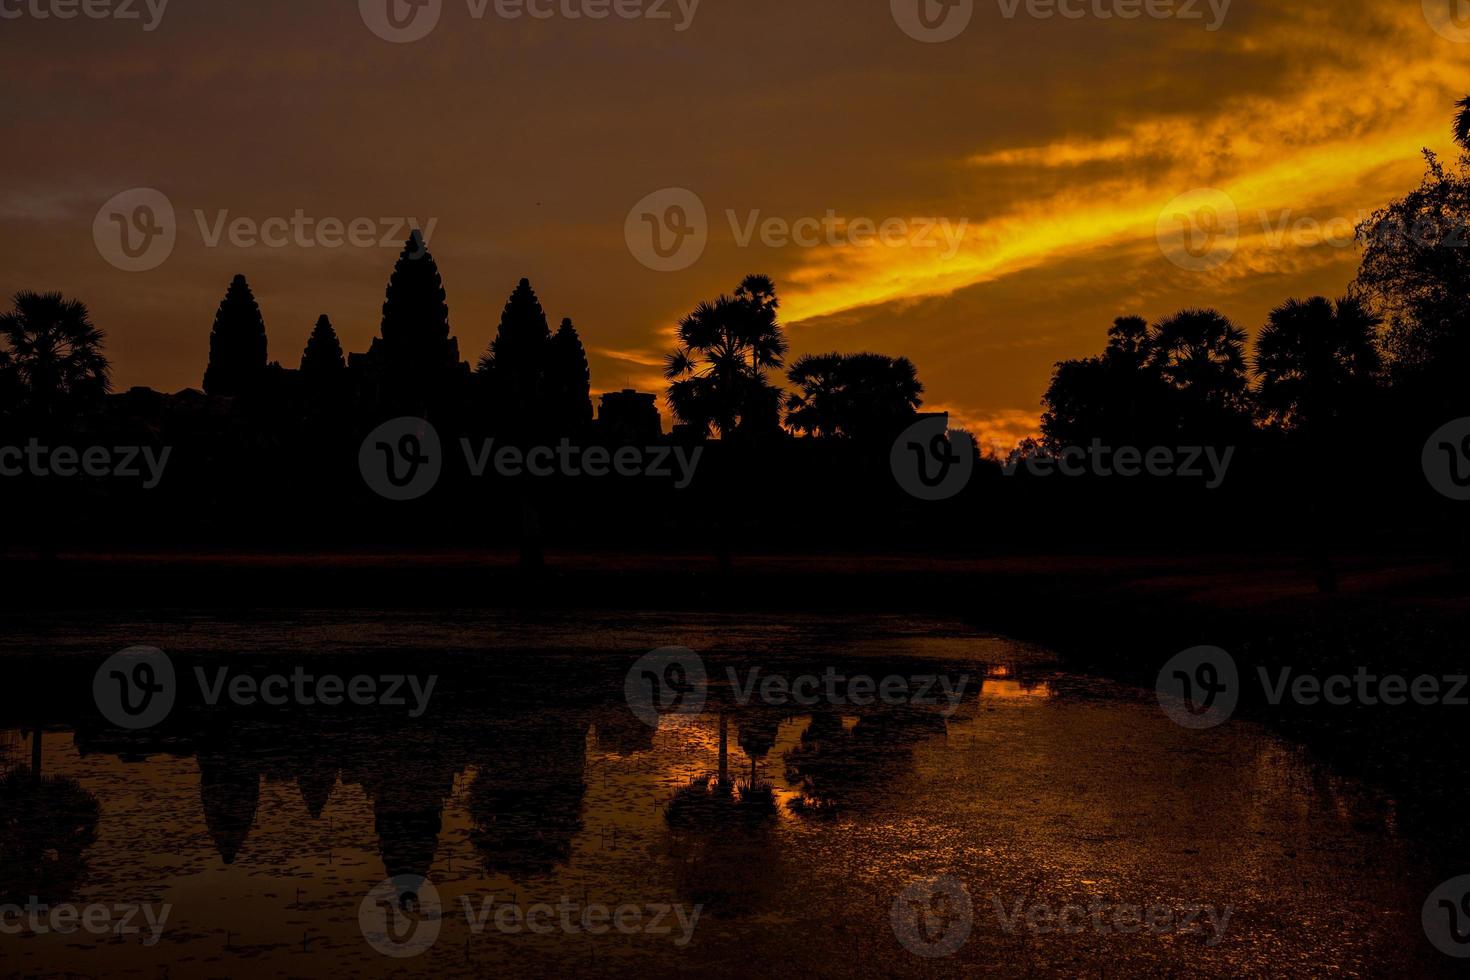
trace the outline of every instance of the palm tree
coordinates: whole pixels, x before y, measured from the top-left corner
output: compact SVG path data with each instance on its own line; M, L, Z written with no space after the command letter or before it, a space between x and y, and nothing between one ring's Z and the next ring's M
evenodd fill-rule
M1382 321L1357 299L1349 296L1333 302L1319 295L1306 300L1290 299L1273 311L1255 343L1255 365L1259 378L1259 400L1269 419L1289 430L1313 429L1359 414L1374 389L1382 364L1377 332Z
M1456 143L1470 153L1470 95L1456 102L1457 111L1454 118L1452 130Z
M82 302L65 300L59 292L47 293L21 292L14 297L14 310L0 316L0 337L7 349L0 349L0 376L0 388L10 388L8 407L44 425L92 404L110 390L108 361L102 352L104 333L93 326L86 306Z
M1246 333L1218 311L1206 309L1188 309L1166 318L1155 325L1151 347L1153 366L1175 394L1180 428L1190 438L1228 438L1239 434L1241 427L1248 422Z
M679 420L706 433L713 429L726 439L740 429L772 421L769 417L776 390L769 382L766 372L783 367L788 345L777 319L778 300L770 278L754 274L743 281L733 297L721 296L712 302L704 302L678 323L679 347L667 357L665 368L670 406Z
M811 434L861 439L870 437L889 438L914 416L922 401L923 386L912 363L907 358L868 353L846 354L805 355L796 361L787 378L801 390L787 398L787 422L797 431Z
M811 436L830 436L836 434L840 427L843 355L834 352L825 354L808 354L797 359L787 373L788 380L800 390L788 396L786 407L788 424L796 431Z
M906 358L867 353L847 355L843 367L844 388L842 425L848 435L858 439L875 437L890 441L904 425L912 421L922 403L923 385L919 380L914 364Z

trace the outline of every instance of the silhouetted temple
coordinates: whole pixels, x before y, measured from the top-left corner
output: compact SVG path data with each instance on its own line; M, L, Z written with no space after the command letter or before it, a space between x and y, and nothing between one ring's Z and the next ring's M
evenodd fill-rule
M609 442L628 444L651 444L657 442L662 434L661 416L656 406L657 395L639 392L632 389L624 389L618 392L602 394L598 420L599 433Z

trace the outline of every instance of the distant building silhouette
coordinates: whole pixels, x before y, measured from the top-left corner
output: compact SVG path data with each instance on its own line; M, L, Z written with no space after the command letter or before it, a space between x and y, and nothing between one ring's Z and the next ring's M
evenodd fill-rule
M602 394L598 422L599 436L610 443L634 444L658 442L662 434L661 416L656 406L657 395L639 392L631 389Z

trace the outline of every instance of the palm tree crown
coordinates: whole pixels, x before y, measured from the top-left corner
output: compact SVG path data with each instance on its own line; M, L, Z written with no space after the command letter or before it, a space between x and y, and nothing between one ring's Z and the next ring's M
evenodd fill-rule
M711 302L704 302L678 323L679 347L666 358L665 378L671 382L668 394L672 410L680 420L706 432L713 428L726 438L738 429L778 422L779 394L767 379L767 371L781 368L789 346L777 320L778 301L772 281L767 276L751 275L743 281L733 297L722 296Z
M85 406L110 390L108 361L102 352L104 334L92 324L88 310L82 302L65 300L59 292L46 293L22 292L14 297L14 310L0 316L0 338L5 346L0 349L0 371L8 376L10 408L39 419L52 419Z

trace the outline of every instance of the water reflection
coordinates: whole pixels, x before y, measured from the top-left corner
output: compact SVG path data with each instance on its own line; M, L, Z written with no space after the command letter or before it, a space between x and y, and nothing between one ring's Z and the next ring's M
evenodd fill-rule
M924 669L974 677L957 703L772 704L716 682L702 715L646 725L623 702L623 675L641 650L619 654L545 651L495 659L416 652L415 668L441 677L431 710L418 720L385 709L227 708L184 703L157 729L128 732L108 725L89 702L88 670L66 664L35 697L0 697L0 723L15 746L0 784L0 893L59 901L173 900L178 919L157 950L108 950L113 972L241 973L240 956L278 972L350 975L389 972L393 966L362 943L355 906L383 877L429 879L452 912L423 966L454 975L476 975L492 964L524 971L584 971L590 962L668 973L692 954L702 964L751 962L751 944L817 974L834 972L819 951L849 949L850 966L900 971L915 964L888 927L888 903L916 876L959 874L987 910L986 890L1075 901L1089 894L1234 903L1241 938L1187 964L1197 973L1251 972L1281 948L1312 966L1354 968L1403 940L1417 912L1399 893L1409 860L1395 838L1390 804L1311 765L1273 740L1232 728L1201 738L1173 727L1144 705L1037 665L871 657L841 667L879 677ZM701 905L707 914L689 951L617 935L588 945L522 935L484 940L453 914L459 901L564 896ZM981 922L954 965L1015 963L1017 974L1119 960L1166 970L1178 955L1157 945L1121 947L1095 937L1058 949ZM33 971L86 967L83 938L27 943L0 935L0 948ZM1335 909L1355 930L1355 945L1334 944L1299 928L1326 894L1351 894L1362 906ZM350 670L403 661L401 651L357 652ZM1300 883L1288 897L1272 884L1285 871ZM813 670L826 661L791 658L789 671ZM252 669L277 667L272 657L251 655ZM39 718L44 737L15 721Z

